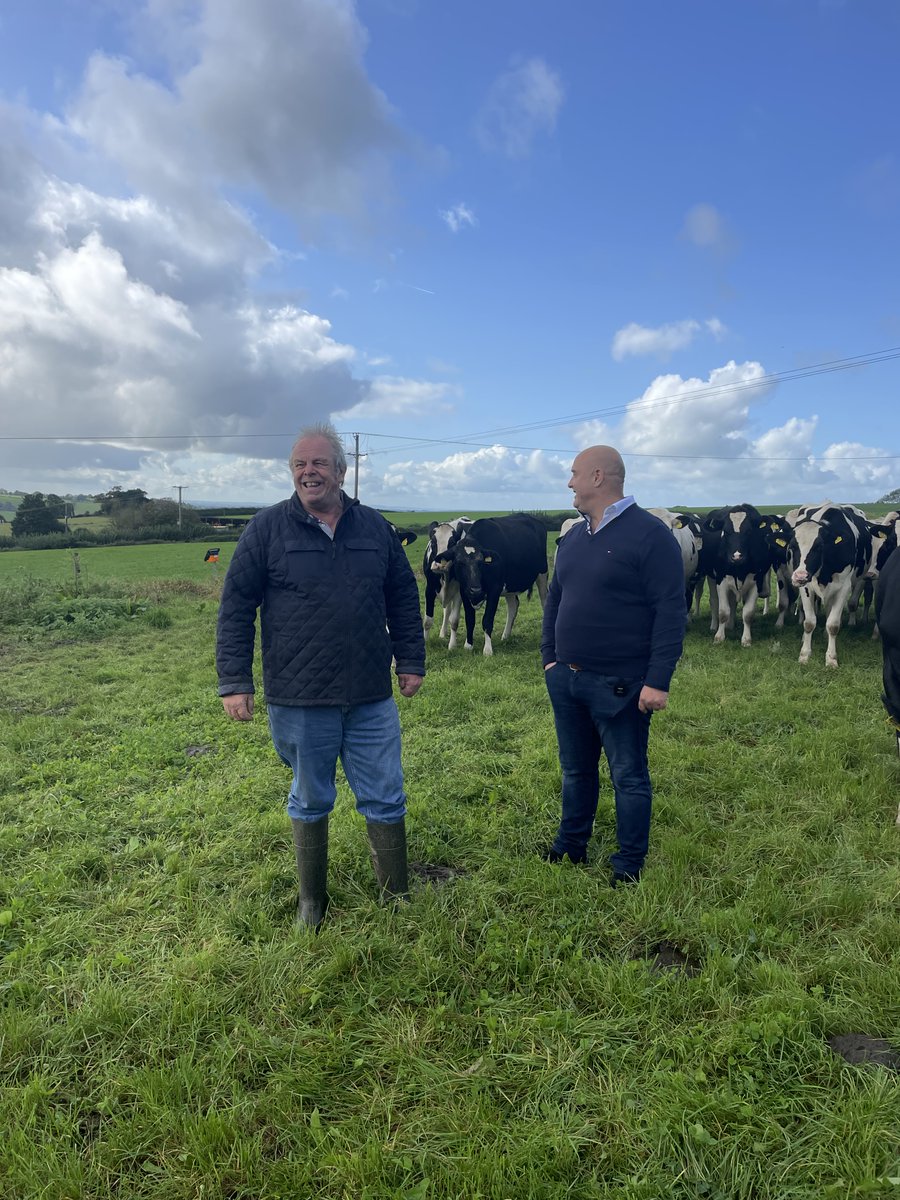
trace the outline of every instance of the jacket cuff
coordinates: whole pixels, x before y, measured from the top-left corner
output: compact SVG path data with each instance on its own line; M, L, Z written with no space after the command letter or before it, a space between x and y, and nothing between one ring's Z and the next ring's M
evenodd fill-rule
M223 682L218 686L217 693L220 697L235 694L255 694L255 688L252 680L235 680L237 681Z
M395 675L408 674L424 677L426 673L426 668L424 662L419 661L415 662L408 660L396 661L395 671Z

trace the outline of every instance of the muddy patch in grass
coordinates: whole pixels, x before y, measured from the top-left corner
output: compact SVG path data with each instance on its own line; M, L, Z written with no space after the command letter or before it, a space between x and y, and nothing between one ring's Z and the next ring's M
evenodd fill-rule
M828 1039L828 1043L833 1052L853 1065L868 1065L880 1067L900 1073L900 1054L886 1040L859 1033L848 1034L834 1035Z
M637 951L634 955L635 958L644 959L648 962L651 973L656 974L676 973L689 977L693 977L699 974L702 968L702 963L686 954L673 943L666 940Z
M432 864L420 862L411 862L408 869L424 883L432 883L436 888L468 873L465 868L446 865Z

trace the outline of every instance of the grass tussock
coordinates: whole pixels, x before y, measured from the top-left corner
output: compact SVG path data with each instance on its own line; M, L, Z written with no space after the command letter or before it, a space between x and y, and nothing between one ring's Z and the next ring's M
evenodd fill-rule
M656 795L651 859L640 887L610 890L603 863L614 842L609 784L605 785L588 869L545 865L534 851L554 832L560 783L552 721L537 653L540 604L523 604L513 637L489 660L430 641L429 677L420 695L400 704L409 800L410 859L459 870L446 885L418 884L409 907L379 908L362 827L342 778L332 836L329 917L317 939L292 928L296 881L284 801L290 779L271 749L262 711L249 726L226 722L213 690L214 579L204 575L155 581L136 558L133 572L79 598L139 604L172 620L125 619L94 640L30 638L33 621L4 621L0 776L0 1193L11 1198L381 1198L535 1197L541 1200L776 1200L900 1195L900 1075L887 1069L847 1065L827 1044L836 1033L863 1032L900 1048L900 857L895 819L900 769L878 700L880 650L867 629L841 632L838 672L825 669L821 644L806 669L796 663L801 633L758 619L753 649L713 645L705 625L692 626L667 713L655 718L651 746ZM48 599L44 587L18 580L14 596L34 615ZM13 593L0 581L0 611Z

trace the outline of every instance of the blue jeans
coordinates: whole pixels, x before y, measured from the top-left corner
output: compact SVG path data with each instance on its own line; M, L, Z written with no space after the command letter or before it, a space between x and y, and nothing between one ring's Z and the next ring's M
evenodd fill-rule
M349 706L268 706L269 727L276 751L295 776L286 807L290 818L310 822L322 819L333 810L336 797L336 767L339 758L356 801L357 810L369 821L389 824L399 822L406 812L400 749L401 740L399 716L393 697L378 702Z
M562 774L562 819L553 846L560 853L583 851L591 836L599 798L599 760L605 750L615 797L617 852L609 858L614 871L638 875L648 851L652 796L647 754L651 715L640 711L637 704L641 681L627 681L622 696L615 696L614 687L624 681L559 663L545 671L545 678L554 714Z

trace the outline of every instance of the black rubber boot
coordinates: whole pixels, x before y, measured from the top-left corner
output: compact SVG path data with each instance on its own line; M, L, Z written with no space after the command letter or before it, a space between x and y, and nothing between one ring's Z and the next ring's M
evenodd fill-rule
M390 824L367 821L367 829L373 866L383 901L409 899L409 893L405 820Z
M321 925L328 905L326 887L328 848L328 828L329 820L327 816L312 823L292 818L293 836L299 880L299 896L296 917L297 923L310 927L316 932Z

